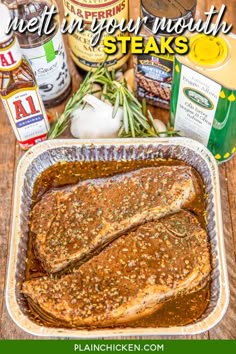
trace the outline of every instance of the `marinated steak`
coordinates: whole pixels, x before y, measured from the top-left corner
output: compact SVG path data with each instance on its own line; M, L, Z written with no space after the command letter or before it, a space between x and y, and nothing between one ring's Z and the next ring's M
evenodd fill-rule
M27 281L23 283L23 292L38 311L46 318L54 319L70 326L107 326L120 324L139 319L146 315L154 313L162 303L180 294L186 294L202 288L208 280L211 268L210 263L207 235L204 229L202 229L196 217L188 211L183 211L166 217L158 221L147 223L120 237L107 246L99 255L95 256L71 274L59 276L45 277Z
M44 195L40 202L33 208L31 222L31 230L35 235L35 252L47 272L56 272L81 259L90 252L104 244L108 243L131 228L147 221L156 220L166 215L179 211L195 198L199 187L197 180L191 167L181 166L165 166L159 167L145 168L132 172L107 178L88 180L75 185L51 191Z

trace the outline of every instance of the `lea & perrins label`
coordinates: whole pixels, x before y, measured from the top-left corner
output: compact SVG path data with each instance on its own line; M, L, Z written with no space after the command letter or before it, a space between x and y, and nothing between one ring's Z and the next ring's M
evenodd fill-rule
M98 21L115 18L119 22L123 19L128 20L128 0L72 0L64 0L65 13L69 13L69 19L72 20L84 19L85 30L81 33L74 32L74 34L68 35L69 44L72 58L76 65L83 70L88 71L95 68L106 59L106 55L104 52L103 39L106 34L103 34L101 40L96 46L92 47L90 43L94 34L91 32L90 27L93 19L97 19ZM117 53L110 56L106 62L107 67L112 70L120 68L128 59L129 54L122 54L120 49L118 49ZM118 29L113 35L117 37L123 35Z
M0 3L0 10L2 18L0 28L0 96L9 119L17 139L20 145L23 149L27 149L33 145L43 140L46 140L49 129L49 125L47 115L40 96L34 75L30 66L21 53L19 44L16 38L11 34L6 35L6 31L11 17L8 8L4 5Z
M195 34L190 37L190 53L186 56L175 56L174 71L171 102L171 122L174 126L176 130L181 130L185 136L197 140L206 146L213 154L218 162L222 162L228 160L236 151L236 77L235 73L236 53L236 36L232 34L224 35L221 34L216 37L202 34Z

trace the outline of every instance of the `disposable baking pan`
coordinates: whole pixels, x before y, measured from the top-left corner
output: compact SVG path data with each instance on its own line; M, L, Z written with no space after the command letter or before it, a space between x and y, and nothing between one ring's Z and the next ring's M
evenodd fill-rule
M6 293L6 302L8 310L12 318L19 327L32 334L48 337L88 338L137 336L162 335L190 335L202 333L212 328L221 320L227 309L229 298L229 290L225 257L222 222L218 168L214 158L208 150L198 142L186 138L156 139L125 139L85 141L81 140L55 140L43 142L29 150L20 161L17 170L15 182L14 203L10 252L8 267ZM86 161L135 160L154 159L157 158L172 158L184 161L195 168L200 174L206 187L206 192L209 196L207 204L207 229L211 246L212 258L211 289L211 296L209 305L206 311L198 321L190 325L164 328L130 328L92 329L94 330L53 328L41 326L32 321L27 314L27 305L23 296L20 292L20 285L24 278L27 246L28 242L28 217L32 201L32 195L34 184L37 178L44 170L60 161Z

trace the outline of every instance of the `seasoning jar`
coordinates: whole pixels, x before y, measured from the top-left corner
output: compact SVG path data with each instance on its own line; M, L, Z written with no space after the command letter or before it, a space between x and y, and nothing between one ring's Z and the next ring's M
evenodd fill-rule
M156 19L162 20L160 19L166 18L166 20L171 20L173 25L179 20L183 20L186 25L190 20L190 19L194 17L196 8L197 0L170 0L172 1L166 0L141 0L141 13L143 17L147 16L148 20L146 24L147 28L152 31L153 25ZM164 30L160 30L158 35L170 35L170 33ZM171 34L175 34L174 32Z
M174 58L174 54L163 54L155 53L153 54L139 54L134 56L135 80L135 86L137 97L141 98L145 98L148 103L163 108L169 109L170 104L172 81L172 75ZM172 23L180 19L184 19L186 23L194 16L196 5L196 0L182 0L178 1L174 0L171 2L164 0L159 1L155 0L141 0L141 16L149 18L144 26L140 34L144 39L144 45L153 34L152 30L155 19L161 19L164 17L168 20L172 20ZM176 33L168 33L164 30L160 30L154 37L158 45L162 36L166 37L171 36L177 36Z
M26 31L23 33L15 32L17 37L23 54L29 61L34 72L39 88L41 96L46 107L53 107L63 102L68 97L71 92L72 87L70 74L67 61L67 57L60 28L59 20L58 16L54 16L50 24L52 28L55 26L55 30L49 35L43 34L40 37L37 32L33 32ZM43 15L45 8L49 9L54 5L56 8L56 4L54 0L4 0L4 2L8 7L13 17L17 17L27 22L34 17L37 18L43 18Z

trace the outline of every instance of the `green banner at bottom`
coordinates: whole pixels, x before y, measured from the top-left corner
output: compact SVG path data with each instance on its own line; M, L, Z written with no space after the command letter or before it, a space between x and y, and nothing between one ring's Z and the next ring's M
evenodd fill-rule
M16 340L0 341L0 353L5 354L14 354L18 353L31 354L41 354L54 353L58 354L81 353L143 353L190 354L199 354L207 353L211 354L220 353L236 353L236 340L164 340L158 339L160 340Z

